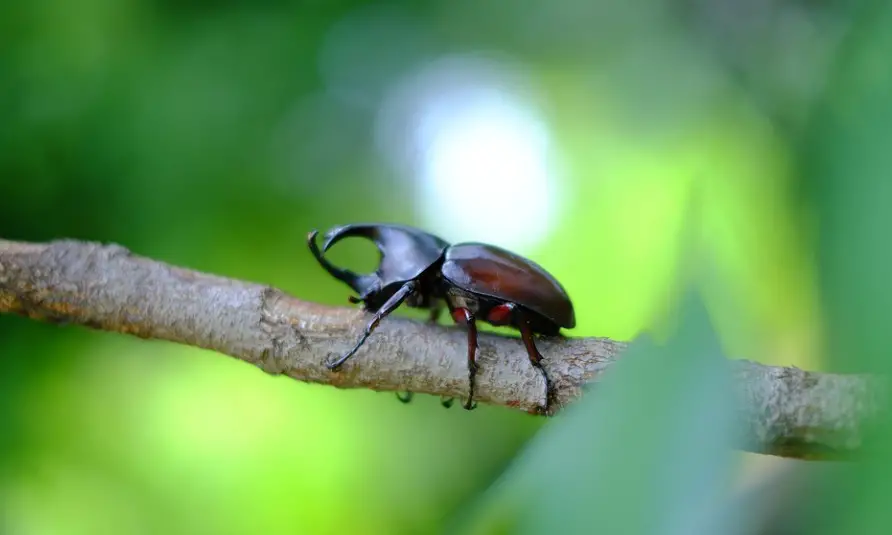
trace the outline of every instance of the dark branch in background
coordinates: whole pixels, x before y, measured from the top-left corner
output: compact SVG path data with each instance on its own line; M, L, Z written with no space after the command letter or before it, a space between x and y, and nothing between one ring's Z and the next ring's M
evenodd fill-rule
M296 299L272 287L205 274L140 257L119 246L72 241L35 244L0 240L0 313L14 313L45 321L75 324L152 339L160 339L213 350L246 361L271 374L285 374L295 379L343 388L367 388L384 391L407 391L462 398L467 395L466 333L459 329L397 318L385 319L358 355L334 373L325 368L326 358L351 348L368 318L358 309L325 306ZM740 400L739 419L746 434L741 450L798 458L837 458L861 448L866 427L881 405L883 390L868 378L818 373L741 361L731 361ZM521 340L490 333L480 335L476 400L529 411L544 403L544 379L529 363ZM541 340L542 361L554 383L558 409L580 396L584 384L597 380L626 347L623 343L601 338Z

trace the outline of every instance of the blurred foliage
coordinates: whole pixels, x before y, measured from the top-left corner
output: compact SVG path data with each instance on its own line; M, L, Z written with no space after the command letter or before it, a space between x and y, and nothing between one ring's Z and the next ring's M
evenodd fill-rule
M72 7L55 0L0 4L0 237L36 241L63 237L118 242L139 254L215 273L273 284L305 299L346 305L346 289L323 275L304 247L306 231L349 221L384 220L420 225L451 239L493 238L542 263L566 285L577 308L578 328L568 334L636 340L628 354L578 405L548 423L504 408L444 411L433 398L402 406L389 395L295 383L206 351L0 316L0 492L4 533L368 533L688 533L880 532L888 527L890 428L880 421L870 457L803 488L780 484L786 473L765 459L728 451L734 435L719 356L842 371L889 371L883 319L889 304L890 155L892 11L885 2L702 1L418 3L87 0ZM361 268L373 266L374 251L348 242L331 259ZM782 491L741 495L750 480ZM783 519L765 521L767 501L781 505Z
M494 487L493 500L503 508L492 508L515 533L545 533L558 526L562 533L590 533L594 527L606 533L728 533L731 525L723 515L723 489L730 485L734 458L733 400L730 377L702 306L696 299L689 299L684 308L681 329L666 345L660 346L641 338L634 343L602 384L583 401L561 415L529 445L512 470ZM649 421L652 425L634 425Z

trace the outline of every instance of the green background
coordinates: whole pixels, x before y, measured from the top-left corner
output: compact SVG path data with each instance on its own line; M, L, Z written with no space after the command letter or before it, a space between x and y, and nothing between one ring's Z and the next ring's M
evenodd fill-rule
M740 492L786 463L727 450L734 433L717 355L834 371L888 371L889 247L892 140L892 14L886 2L607 2L364 2L35 0L0 5L0 238L36 241L69 238L118 243L138 254L200 270L277 286L302 299L345 305L348 291L315 265L304 242L308 230L354 221L383 220L422 226L455 239L502 239L558 276L574 300L578 327L567 334L637 340L628 360L573 412L549 422L508 409L443 410L433 397L402 406L390 395L296 383L208 351L0 316L0 492L5 533L284 533L727 533L758 531L758 514L735 504ZM478 148L497 164L481 171L459 151L440 163L482 178L446 181L448 197L425 197L430 176L392 160L381 139L423 159L429 140L408 129L381 130L382 111L411 101L403 83L443 67L443 60L478 65L462 82L487 87L504 68L526 81L507 84L542 121L557 172L547 175L548 199L521 205L529 155L519 145L497 153L498 135ZM888 460L883 447L874 460L795 497L811 532L881 533L887 522ZM367 270L375 262L372 248L345 243L332 260ZM450 79L433 82L454 105L463 98ZM486 130L483 123L456 133L457 142ZM462 115L447 106L441 118Z

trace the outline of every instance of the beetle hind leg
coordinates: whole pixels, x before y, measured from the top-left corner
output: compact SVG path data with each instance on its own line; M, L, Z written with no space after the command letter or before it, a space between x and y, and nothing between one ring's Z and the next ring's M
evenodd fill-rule
M551 381L541 362L542 356L536 347L531 326L525 318L521 318L519 325L523 342L526 348L531 364L539 370L545 379L546 387L546 403L544 407L540 407L540 412L547 415L549 411L553 394L553 390Z
M477 335L476 320L473 314L466 308L461 307L453 309L452 314L453 318L457 323L466 325L468 332L468 358L469 397L467 401L464 405L465 410L472 410L477 407L474 398L474 394L476 379L476 373L479 367L476 361L476 355L478 346Z

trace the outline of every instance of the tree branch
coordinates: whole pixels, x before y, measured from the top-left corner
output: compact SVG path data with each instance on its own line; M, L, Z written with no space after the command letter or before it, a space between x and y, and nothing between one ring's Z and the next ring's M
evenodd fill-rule
M201 273L134 255L120 246L66 240L42 244L0 241L0 313L14 313L45 321L75 324L152 339L160 339L213 350L246 361L271 374L285 374L297 380L326 384L341 388L366 388L384 391L408 391L461 398L467 395L466 333L459 329L392 317L384 321L358 354L335 373L323 365L329 355L344 352L355 342L368 317L358 309L325 306L296 299L275 288ZM740 422L746 435L741 450L798 458L834 458L860 449L869 420L876 415L885 400L884 388L866 377L825 374L743 361L731 361L740 400ZM519 339L481 332L476 397L478 401L530 411L544 403L545 382L529 362ZM558 407L567 405L580 395L584 384L597 380L627 345L604 338L569 339L543 339L537 343L546 358L543 363L554 382Z

